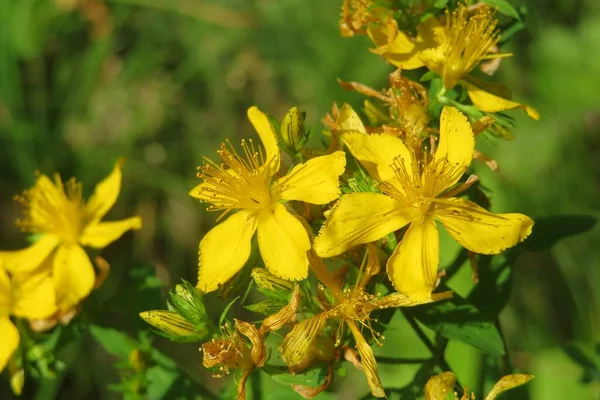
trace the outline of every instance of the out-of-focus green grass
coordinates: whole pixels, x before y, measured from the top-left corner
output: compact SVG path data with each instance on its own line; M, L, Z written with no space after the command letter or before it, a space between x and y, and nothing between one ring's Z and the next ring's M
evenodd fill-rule
M148 302L134 303L125 313L116 302L130 286L129 269L150 262L169 285L183 277L195 281L197 243L216 218L186 194L196 184L195 169L205 155L213 156L221 140L228 137L235 141L253 134L244 112L251 104L279 117L293 104L308 112L307 124L315 129L333 102L349 102L359 108L360 96L342 91L335 78L357 81L376 87L384 85L391 68L369 51L366 38L341 39L337 26L340 2L311 0L228 0L209 2L190 0L108 0L106 16L96 8L67 10L58 6L66 0L0 0L0 242L3 249L17 248L26 244L13 223L19 212L11 197L32 184L35 170L79 178L88 193L120 156L127 158L122 196L108 217L139 213L144 219L144 229L107 249L103 254L113 265L110 279L98 294L109 304L107 321L127 329L138 326L130 317L149 307ZM536 123L519 114L515 142L478 140L478 147L501 164L499 174L478 168L482 181L491 191L495 211L523 212L537 218L572 214L598 216L600 168L596 160L600 154L600 11L595 1L526 0L529 27L514 38L515 57L502 63L498 78L514 89L515 97L537 107L543 117ZM515 367L537 375L528 390L532 399L593 398L600 388L578 383L583 371L564 351L570 345L581 345L585 351L600 340L600 252L600 231L596 229L561 240L552 249L525 253L516 265L513 294L501 318ZM88 398L90 387L107 396L106 384L116 379L115 373L105 371L111 360L95 350L93 365L82 363L83 347L69 353L79 367L70 371L56 398ZM451 344L449 363L469 386L477 389L481 355L464 345ZM383 383L398 387L412 372L410 367L383 367ZM189 347L171 347L179 360L198 369L200 354L190 358ZM358 378L334 383L341 392L353 396ZM419 349L390 338L385 345L419 353ZM456 287L471 277L467 271L454 277ZM0 397L7 396L7 384L1 383Z

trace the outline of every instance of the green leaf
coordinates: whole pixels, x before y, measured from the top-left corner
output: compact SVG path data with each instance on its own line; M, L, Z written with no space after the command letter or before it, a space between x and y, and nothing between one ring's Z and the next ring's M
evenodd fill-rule
M225 308L222 313L219 319L219 328L221 328L222 327L227 315L228 311L239 298L241 296L238 296L232 300Z
M127 359L132 351L137 347L137 343L126 334L111 328L102 327L95 325L90 325L90 333L99 344L109 353L123 359Z
M504 355L505 351L501 336L495 324L472 304L455 294L453 298L449 300L428 305L418 306L411 309L403 309L406 314L415 318L431 329L449 339L457 340L470 345L489 355L496 356Z
M521 17L517 10L506 0L483 0L483 3L485 3L496 9L501 13L508 16L512 17L520 21Z
M535 222L531 236L523 243L526 249L533 251L539 251L546 250L552 247L556 242L565 237L576 235L587 231L593 228L597 221L595 217L588 215L557 215L538 218L533 219Z
M324 382L328 372L328 366L323 364L318 364L301 373L293 374L289 373L287 367L283 366L271 366L267 365L262 370L269 375L274 380L280 383L288 385L293 384L315 387L320 385Z
M165 398L165 394L167 393L179 376L178 372L175 370L165 368L157 365L147 369L146 376L148 382L147 393L147 399L161 399Z
M282 308L282 304L275 302L271 300L266 300L258 303L252 304L245 306L245 308L253 312L265 315L271 315L277 312Z

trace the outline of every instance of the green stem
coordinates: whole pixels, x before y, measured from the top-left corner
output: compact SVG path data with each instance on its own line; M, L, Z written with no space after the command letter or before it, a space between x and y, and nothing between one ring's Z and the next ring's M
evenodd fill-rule
M376 357L376 361L379 363L394 364L420 364L431 361L434 358L407 358L385 357L378 357L380 356Z
M261 373L260 371L256 371L250 376L252 391L252 399L255 400L261 400L262 398L262 390Z

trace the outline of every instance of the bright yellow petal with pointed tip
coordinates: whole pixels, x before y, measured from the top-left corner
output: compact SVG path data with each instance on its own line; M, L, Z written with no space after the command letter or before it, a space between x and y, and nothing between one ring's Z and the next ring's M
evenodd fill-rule
M471 125L466 116L455 108L451 107L444 107L441 114L440 123L440 138L433 162L429 165L435 169L436 179L433 181L438 182L432 190L431 196L433 197L452 186L459 180L472 161L475 144L474 134Z
M242 210L232 215L209 231L202 239L199 246L199 272L197 288L206 293L213 291L233 277L245 264L251 252L251 240L257 227L257 219L252 211Z
M313 204L326 204L338 198L340 194L339 183L339 177L344 171L346 161L344 152L338 151L328 155L322 156L311 159L305 163L297 165L284 177L280 178L275 185L275 191L278 197L285 200L295 200L302 201Z
M274 128L270 122L267 115L261 111L255 106L248 109L247 114L250 121L260 137L265 150L265 160L269 165L269 171L271 176L278 172L280 164L280 151L277 143L277 134Z
M433 216L440 221L453 238L461 245L471 251L482 254L496 254L521 242L532 232L533 220L525 215L516 213L506 214L494 214L467 200L454 198L445 200L439 199L434 201Z
M354 131L362 133L367 134L366 129L362 121L358 115L352 107L346 103L341 107L336 118L336 124L340 131Z
M19 343L19 333L17 329L7 316L3 316L5 317L0 317L0 336L2 339L0 342L0 371L1 373L8 361L13 354L17 350Z
M55 288L50 274L51 268L43 268L32 274L16 274L12 276L13 286L13 297L14 301L13 308L13 314L20 317L31 319L44 319L49 317L57 311L56 304Z
M116 163L111 173L95 187L95 189L92 195L86 204L85 208L86 220L91 223L101 220L112 207L118 198L120 192L122 180L122 175L121 170L124 163L124 159L119 159Z
M425 400L447 400L448 394L452 392L454 385L456 381L456 376L451 372L443 372L439 374L431 377L426 384L425 389Z
M311 246L308 234L300 221L296 218L281 204L275 203L270 209L262 212L259 217L258 232L258 242L261 255L268 270L276 276L289 280L300 280L306 278L308 273L308 259L306 253L310 250Z
M496 383L492 389L488 394L484 400L495 400L498 394L511 389L522 385L530 381L535 376L527 374L513 374L504 376Z
M381 55L386 60L394 65L407 70L419 68L424 65L419 58L418 53L419 49L417 44L395 26L389 27L378 25L368 26L367 32L372 41L377 47L374 49L370 49L373 53ZM394 34L393 40L391 40L390 34Z
M35 243L25 249L13 251L4 251L0 252L0 262L8 272L21 272L25 273L34 271L36 269L47 259L58 244L59 240L56 236L49 234L44 234Z
M411 164L411 154L400 138L384 134L373 134L367 135L354 132L347 132L342 135L342 139L352 154L365 168L374 178L380 181L389 181L397 176L391 166L396 157L400 157L410 177L412 169Z
M526 112L529 117L536 120L539 120L539 113L534 108L493 94L473 84L463 81L461 83L466 86L469 97L475 106L480 110L486 112L499 112L519 108Z
M78 245L61 245L58 248L53 260L52 273L54 285L56 292L56 302L59 310L65 310L73 307L86 297L87 297L93 288L96 279L94 269L88 256L83 249Z
M319 257L330 257L338 255L357 245L375 241L382 238L388 234L397 230L406 225L409 221L408 210L403 203L387 195L375 193L353 193L342 196L327 219L318 236L314 241L313 248Z
M89 225L85 228L80 238L80 244L86 246L101 249L107 246L122 236L126 232L129 230L136 230L140 229L142 225L142 221L140 217L132 217L120 221L100 222Z
M412 222L408 230L388 261L387 266L387 273L397 291L405 295L411 300L417 302L426 302L432 297L431 293L435 287L439 261L439 236L435 220L426 217L423 222Z

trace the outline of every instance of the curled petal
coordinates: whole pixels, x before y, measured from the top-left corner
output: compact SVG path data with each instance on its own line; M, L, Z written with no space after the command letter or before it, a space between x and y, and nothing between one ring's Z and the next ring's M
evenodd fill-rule
M306 399L311 399L317 396L318 394L327 389L331 381L333 374L333 365L334 364L330 363L328 369L328 373L325 378L324 382L320 385L316 387L307 386L296 384L292 384L292 389L297 393Z
M457 242L464 247L473 252L483 254L496 254L521 242L532 232L533 220L525 215L516 213L502 214L494 214L469 201L455 198L445 200L439 199L434 201L434 217L439 220Z
M322 313L299 323L288 333L283 342L281 348L282 357L286 364L292 369L296 366L300 365L303 361L309 357L314 346L315 340L317 336L324 328L326 324L327 318L326 313Z
M419 302L426 302L431 299L431 292L435 288L439 259L439 236L435 221L429 217L420 222L416 221L412 223L387 263L387 273L397 291L407 296L410 301Z
M408 223L409 210L405 207L403 203L387 195L375 193L351 193L341 197L326 221L313 245L315 252L321 257L330 257L338 255L357 245L375 241L380 239L386 235L399 229Z
M446 400L448 395L452 390L455 384L456 380L456 376L451 372L443 372L439 374L431 377L428 381L425 386L425 400Z
M260 331L252 324L247 322L235 319L235 329L248 338L251 343L251 347L250 354L252 360L255 366L261 367L265 364L266 360L266 354L265 341L264 337Z
M247 110L247 115L249 119L259 136L265 149L265 161L267 162L269 170L269 177L274 175L278 172L280 165L280 152L278 147L276 131L270 122L268 116L257 108L255 105Z
M311 247L307 232L301 222L296 218L280 203L275 203L270 210L263 211L259 216L258 231L258 242L261 255L269 271L279 277L289 280L302 280L308 276L308 262L307 253Z
M539 113L533 107L504 98L489 92L482 88L471 83L463 81L463 83L467 89L468 95L475 106L480 110L486 112L499 112L518 108L526 112L529 117L535 120L539 119Z
M122 236L126 232L129 230L136 230L140 229L142 225L142 221L140 217L136 216L124 220L107 222L100 222L89 225L85 228L80 238L80 245L101 249L107 246Z
M299 286L296 286L291 296L290 302L276 313L265 318L261 326L260 331L263 332L274 331L278 330L291 320L296 314L300 303L300 290Z
M199 275L197 288L206 293L213 291L233 277L244 265L250 255L251 249L251 239L257 228L257 220L251 211L242 210L231 216L209 231L200 242L199 249Z
M376 360L372 349L366 341L354 321L347 322L347 323L355 338L356 344L361 360L362 369L366 376L371 392L374 397L386 397L385 392L379 377L377 367Z
M488 394L484 400L494 400L500 393L518 386L520 386L530 381L535 376L527 374L513 374L504 376L496 383L492 389Z
M302 164L297 165L285 176L279 179L275 184L275 190L279 198L287 200L295 200L302 201L313 204L326 204L338 198L340 194L339 183L339 177L344 171L346 161L344 152L337 151L332 154L313 158Z
M119 159L116 163L111 173L102 181L96 186L92 195L85 206L85 213L88 223L96 222L102 219L115 203L120 193L122 178L121 170L124 163L124 159Z
M52 268L52 275L56 292L56 302L59 310L66 310L76 305L82 300L89 295L94 286L95 280L95 271L88 256L83 249L78 245L61 245L58 249L54 258Z

